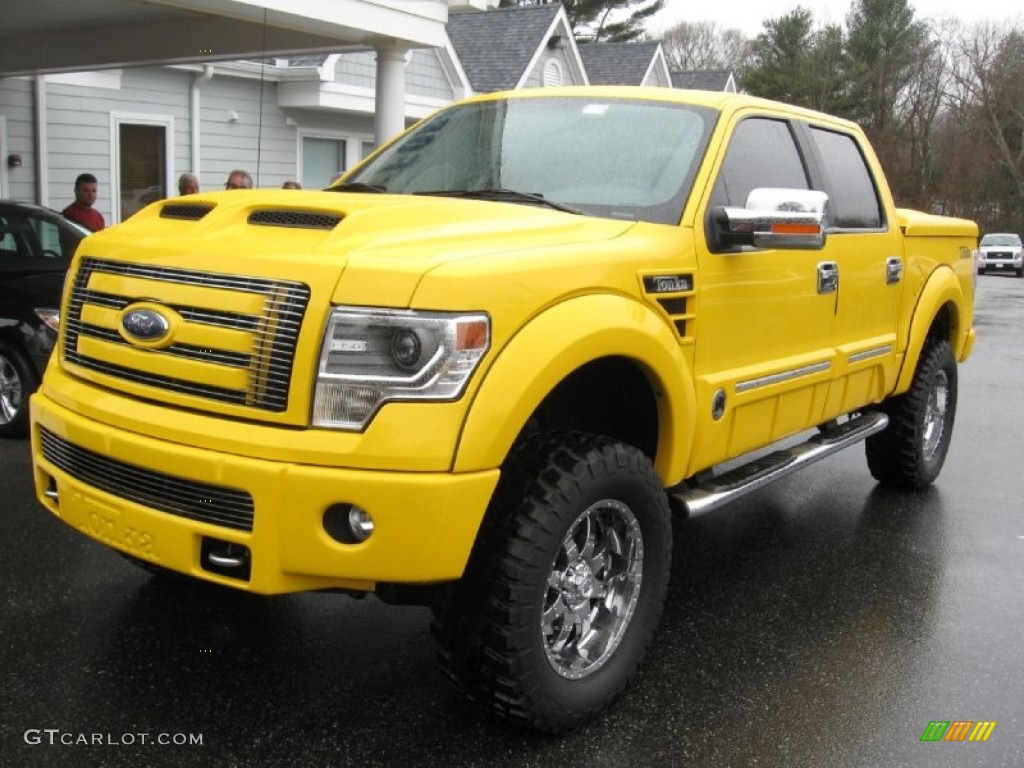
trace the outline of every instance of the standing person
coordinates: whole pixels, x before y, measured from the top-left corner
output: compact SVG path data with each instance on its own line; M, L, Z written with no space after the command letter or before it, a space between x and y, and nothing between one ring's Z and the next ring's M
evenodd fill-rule
M94 232L104 229L105 222L101 213L93 207L97 198L98 184L96 177L89 173L82 173L76 178L74 190L76 200L62 211L64 217L81 225Z
M199 192L199 180L197 176L191 173L186 172L181 175L178 180L178 189L180 195L194 194Z
M301 184L297 181L290 180L284 182L282 186L283 189L302 189Z
M252 177L245 170L236 169L231 172L224 187L229 190L236 189L251 189L253 185Z

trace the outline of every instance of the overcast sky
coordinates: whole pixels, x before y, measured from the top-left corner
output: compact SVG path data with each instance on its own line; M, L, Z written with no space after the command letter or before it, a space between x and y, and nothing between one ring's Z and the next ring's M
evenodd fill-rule
M752 37L763 30L762 21L785 15L800 5L812 11L816 21L842 24L853 0L716 0L666 0L665 9L651 21L649 28L655 34L681 21L711 21L725 28L735 28ZM1024 17L1017 0L917 0L909 2L920 18L954 17L969 24L981 21L1004 22L1021 22Z

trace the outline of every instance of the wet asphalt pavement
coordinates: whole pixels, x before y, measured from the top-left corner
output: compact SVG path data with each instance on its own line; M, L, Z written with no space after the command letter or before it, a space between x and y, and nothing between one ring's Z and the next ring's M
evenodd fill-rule
M258 598L200 585L166 584L66 526L37 505L31 495L29 446L24 440L0 443L0 671L0 766L539 766L904 767L1024 766L1024 401L1024 280L989 274L980 278L975 355L960 370L960 403L951 453L936 486L917 496L882 492L871 480L859 445L705 518L676 524L673 576L662 625L639 678L619 703L599 720L564 738L534 736L500 722L451 691L434 662L427 610L327 594ZM996 721L988 742L920 742L926 727L933 721Z

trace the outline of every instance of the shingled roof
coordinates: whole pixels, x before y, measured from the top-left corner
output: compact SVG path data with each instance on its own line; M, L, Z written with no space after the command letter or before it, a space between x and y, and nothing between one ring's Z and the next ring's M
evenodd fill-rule
M580 44L579 49L591 85L642 85L660 45L658 41L644 42L596 43Z
M482 12L451 13L447 25L448 34L474 91L489 92L516 88L555 21L562 5L556 3L531 7L499 9Z
M705 70L701 71L671 71L672 87L684 89L692 89L710 91L737 91L736 84L731 70Z

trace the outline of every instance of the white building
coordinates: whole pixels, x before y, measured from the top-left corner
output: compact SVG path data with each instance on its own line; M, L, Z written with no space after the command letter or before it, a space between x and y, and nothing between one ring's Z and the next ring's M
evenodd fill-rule
M78 27L50 29L39 16L23 19L16 13L0 34L0 197L62 208L72 200L75 176L93 172L99 182L98 208L109 224L121 221L147 202L176 194L177 177L185 171L199 175L202 190L221 189L230 170L241 168L253 175L256 186L280 187L285 180L297 180L305 187L320 188L365 156L377 143L438 108L476 92L535 86L589 83L586 67L561 4L491 10L498 0L334 0L310 26L309 37L297 36L293 28L302 24L284 11L298 5L284 0L218 0L219 5L259 6L282 17L283 28L276 30L251 22L238 30L214 19L222 45L199 44L190 27L211 23L203 17L159 12L148 27L123 15L124 4L98 0L68 5L68 0L33 0L33 6L82 14L82 7L109 15L106 27L92 28L82 16L72 19ZM590 62L600 62L599 81L671 86L659 43L589 47ZM123 45L129 34L161 36L177 31L180 47ZM47 56L38 53L71 41L75 50ZM176 0L175 7L212 5L202 0ZM621 79L616 78L615 57L622 58ZM138 3L140 14L161 6ZM122 60L132 66L104 66Z

